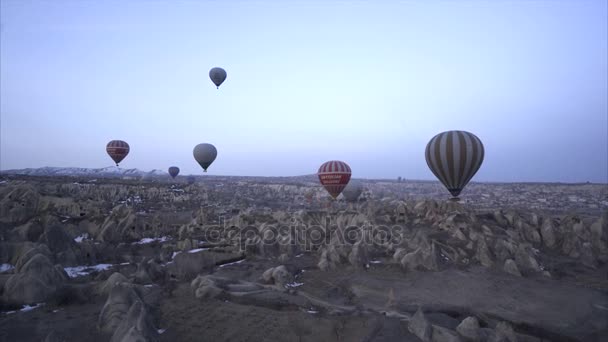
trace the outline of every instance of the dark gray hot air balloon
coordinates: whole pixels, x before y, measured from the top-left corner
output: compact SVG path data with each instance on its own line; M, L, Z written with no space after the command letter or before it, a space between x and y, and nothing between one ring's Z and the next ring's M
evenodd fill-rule
M481 166L484 158L484 147L480 139L473 134L465 131L447 131L436 135L430 141L426 147L425 156L427 164L433 173L443 184L454 197L458 196L462 190L469 182Z
M204 172L207 172L207 168L213 163L217 156L217 149L211 144L206 143L202 143L194 147L193 154L195 159L200 165L204 170Z
M174 178L179 174L180 170L178 167L172 166L173 167L169 167L168 171L171 177Z
M225 70L216 66L209 71L209 76L212 81L216 86L219 90L219 86L226 80L227 74Z
M356 180L351 180L344 189L342 193L342 194L347 202L356 202L361 194L363 190L363 186L361 182Z

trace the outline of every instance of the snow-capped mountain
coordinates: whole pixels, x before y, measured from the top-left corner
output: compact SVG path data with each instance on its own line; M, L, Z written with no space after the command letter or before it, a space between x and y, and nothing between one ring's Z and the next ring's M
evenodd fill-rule
M98 168L88 168L66 167L53 167L31 168L0 171L0 173L36 176L55 176L104 177L127 177L131 178L152 177L169 177L168 172L156 169L149 171L143 171L135 168L131 169L120 168L115 166L108 166L110 167Z

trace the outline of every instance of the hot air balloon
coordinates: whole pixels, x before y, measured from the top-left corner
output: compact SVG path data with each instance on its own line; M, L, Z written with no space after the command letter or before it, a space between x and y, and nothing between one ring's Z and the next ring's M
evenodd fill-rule
M227 76L227 74L225 70L216 66L209 71L209 76L213 83L216 85L217 89L219 89L219 87L225 80Z
M121 161L127 156L130 150L129 145L125 141L119 140L112 140L106 145L106 150L109 156L113 159L117 167Z
M435 176L439 179L452 195L456 198L479 169L484 159L484 146L478 137L471 133L464 131L447 131L438 134L430 140L426 147L425 156L427 164Z
M174 178L179 174L180 170L178 167L172 166L173 167L169 167L168 171L171 177Z
M205 143L201 143L194 147L193 154L195 159L200 165L204 170L204 172L207 172L207 168L213 163L217 156L217 149L211 144Z
M361 194L363 190L363 186L361 182L359 181L353 180L348 183L348 184L344 189L342 193L347 202L356 202Z
M321 165L318 171L318 176L321 183L334 199L342 192L350 180L351 174L351 169L347 164L341 161L328 161Z

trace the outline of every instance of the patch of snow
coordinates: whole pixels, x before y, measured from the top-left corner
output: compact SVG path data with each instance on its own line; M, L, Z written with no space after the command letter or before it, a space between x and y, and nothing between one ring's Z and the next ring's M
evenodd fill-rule
M137 196L133 196L133 198L128 198L127 201L130 202L136 203L138 204L143 202L143 201L140 196L136 195Z
M317 314L318 312L319 311L311 310L307 310L308 313L313 314Z
M244 259L237 261L221 265L218 267L221 267L237 264L241 263L246 260Z
M0 264L0 273L8 272L9 271L15 268L16 267L10 264Z
M166 172L162 170L156 169L154 169L149 172L148 171L148 175L163 176L167 175L166 174Z
M118 264L123 266L126 265L130 265L130 262L125 262L120 264Z
M208 250L211 248L196 248L198 249L193 249L188 251L188 253L196 253L202 251Z
M173 260L175 257L177 255L183 252L179 251L176 251L178 252L173 252L171 259Z
M299 258L303 256L305 254L299 254L295 256L295 258Z
M24 305L22 309L18 310L22 312L27 312L35 309L45 305L45 303L39 303L33 306L28 305Z
M54 310L51 312L56 313L60 310L58 309Z
M294 283L287 284L284 286L292 288L299 287L303 285L304 285L304 283L292 282Z
M0 184L4 184L8 182L5 180L2 181L0 181Z
M148 287L152 287L156 284L145 284L144 287L150 288Z
M162 334L167 330L165 329L159 329L157 330L158 334Z
M86 266L82 266L70 267L64 268L65 271L71 279L79 276L84 276L89 274L95 271L101 271L106 270L113 266L112 264L97 264L99 265Z
M379 264L383 262L379 260L373 260L369 262L373 264Z
M138 244L136 245L143 244L148 244L154 242L165 242L171 239L171 238L167 236L162 236L164 237L156 238L143 238L139 241L132 243L133 244Z
M88 233L85 233L75 238L74 239L75 242L78 243L82 243L84 239L85 240L89 238L89 237Z

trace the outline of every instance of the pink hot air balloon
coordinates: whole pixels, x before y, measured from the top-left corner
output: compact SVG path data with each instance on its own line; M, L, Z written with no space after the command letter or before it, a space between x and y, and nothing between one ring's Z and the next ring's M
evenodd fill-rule
M334 199L342 192L348 183L351 177L351 169L347 164L341 161L328 161L321 165L318 171L318 176L321 183Z

